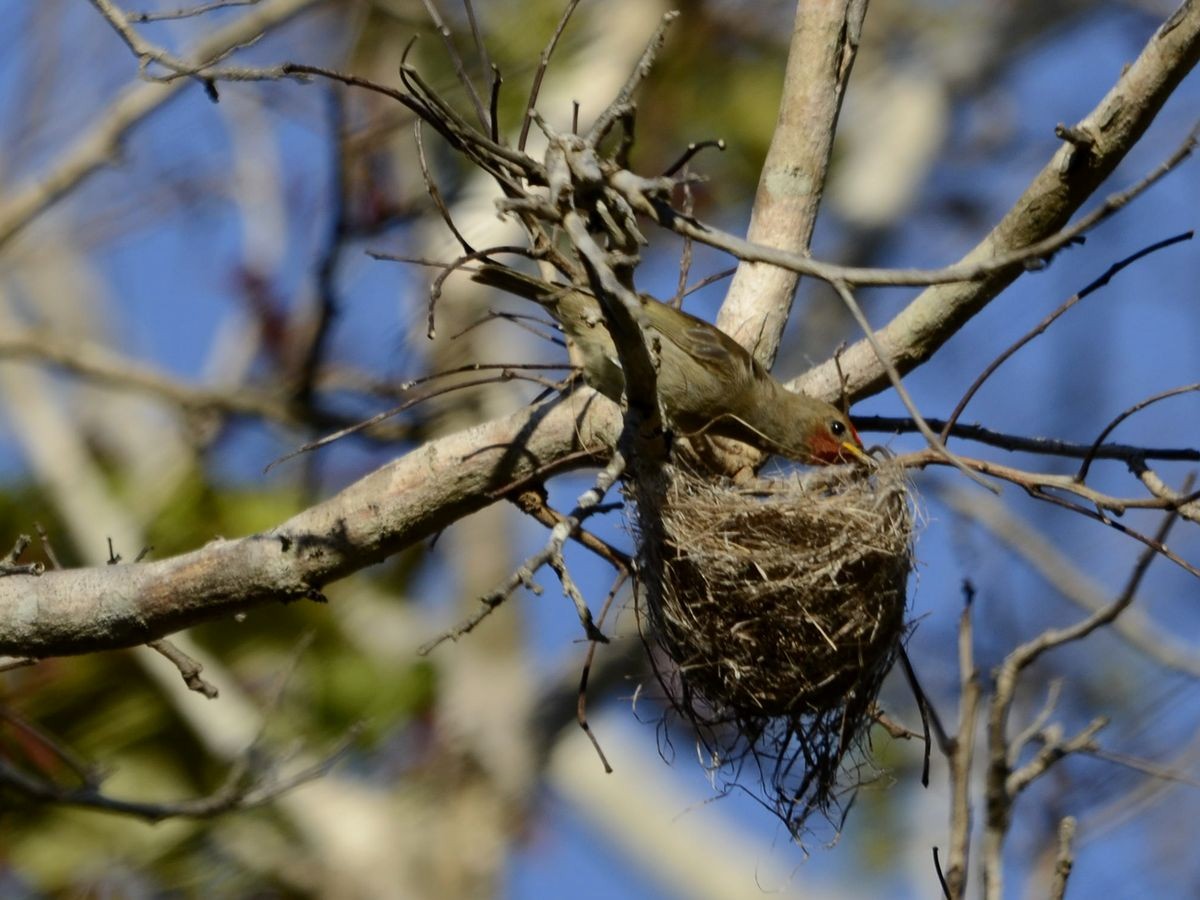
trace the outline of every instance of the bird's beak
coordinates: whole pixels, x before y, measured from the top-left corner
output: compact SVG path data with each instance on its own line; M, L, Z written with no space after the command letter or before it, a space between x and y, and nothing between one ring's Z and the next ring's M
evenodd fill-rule
M874 460L857 444L849 441L844 441L841 445L842 450L851 456L859 462L869 466L874 464Z

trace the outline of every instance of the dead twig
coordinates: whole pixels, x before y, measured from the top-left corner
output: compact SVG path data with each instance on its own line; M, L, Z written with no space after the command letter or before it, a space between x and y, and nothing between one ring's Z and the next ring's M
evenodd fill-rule
M1190 231L1154 243L1111 265L1105 272L1063 303L1028 332L1006 349L989 364L972 383L957 404L941 430L940 435L943 442L948 439L960 416L976 393L998 368L1031 341L1042 334L1058 319L1084 298L1108 284L1119 272L1143 258L1169 246L1192 239L1194 232Z
M203 665L198 661L182 651L166 638L149 642L147 646L154 650L170 661L179 671L188 689L202 694L209 699L216 699L219 695L218 689L202 677Z

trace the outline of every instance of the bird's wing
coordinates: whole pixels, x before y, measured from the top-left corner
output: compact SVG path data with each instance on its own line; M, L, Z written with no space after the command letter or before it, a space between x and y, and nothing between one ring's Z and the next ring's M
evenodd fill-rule
M715 326L688 313L673 308L652 299L645 298L647 315L653 327L693 359L713 369L727 378L741 375L757 380L766 374L746 350L729 336Z

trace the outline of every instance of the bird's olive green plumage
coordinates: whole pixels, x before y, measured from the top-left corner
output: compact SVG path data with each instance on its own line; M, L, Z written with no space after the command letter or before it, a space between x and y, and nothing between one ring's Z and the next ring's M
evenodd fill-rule
M642 295L648 333L659 361L657 388L665 417L684 434L705 433L738 439L770 452L807 463L832 463L865 458L860 439L845 414L827 402L787 390L738 343L708 322ZM582 368L586 383L618 403L624 390L624 373L597 298L572 286L551 284L505 267L486 264L471 275L474 281L538 302L561 324L573 363Z

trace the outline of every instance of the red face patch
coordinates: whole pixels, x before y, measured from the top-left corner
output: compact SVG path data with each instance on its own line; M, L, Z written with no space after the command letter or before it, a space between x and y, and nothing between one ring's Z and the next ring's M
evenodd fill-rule
M821 432L813 437L810 446L810 455L813 462L828 465L836 464L843 461L844 452L841 442L828 432Z
M816 464L831 465L853 461L855 457L845 449L844 444L851 443L855 446L861 448L863 444L855 428L850 424L850 435L853 441L847 441L836 437L825 429L811 439L809 455L812 462Z

